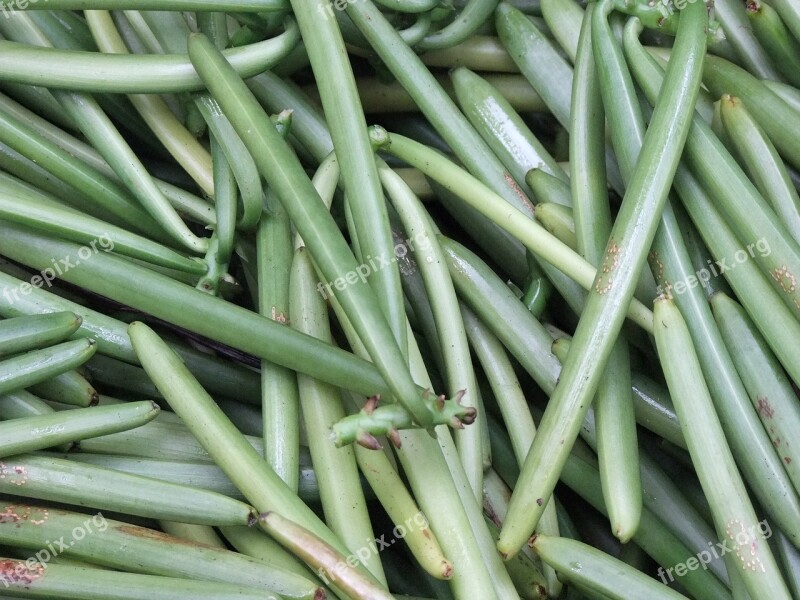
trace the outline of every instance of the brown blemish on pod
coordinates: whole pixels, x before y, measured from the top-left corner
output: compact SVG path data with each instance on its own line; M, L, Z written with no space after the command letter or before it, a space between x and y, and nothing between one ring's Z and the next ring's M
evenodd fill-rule
M29 566L23 561L5 559L0 561L0 581L4 583L6 587L12 584L21 584L27 587L43 576L45 568L41 563L36 563L34 567Z

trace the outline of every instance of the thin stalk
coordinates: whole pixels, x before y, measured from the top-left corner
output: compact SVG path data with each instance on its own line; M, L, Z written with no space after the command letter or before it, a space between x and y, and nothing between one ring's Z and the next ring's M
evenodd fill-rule
M30 85L77 91L144 94L153 94L202 90L203 84L186 55L126 55L57 50L0 40L0 51L4 58L0 70L0 75L4 80ZM278 64L296 45L300 37L299 29L293 20L288 20L283 34L256 44L226 50L225 55L239 74L245 77L256 75Z
M367 510L365 498L360 484L354 451L352 447L337 449L329 434L330 428L346 416L339 389L299 374L297 382L301 411L312 460L319 484L321 501L326 523L346 548L355 554L362 547L365 539L373 539L374 535ZM295 250L291 268L291 280L289 290L289 320L294 329L332 344L326 304L316 288L317 281L309 253L303 245ZM379 555L370 551L366 557L357 553L357 558L380 584L387 586Z
M136 428L154 419L159 413L159 407L150 401L127 403L119 407L94 407L17 419L0 423L0 435L2 439L0 446L0 456L8 456L43 449L86 438L90 438Z
M55 313L13 318L0 321L0 358L34 349L38 349L62 342L78 330L81 325L81 318L73 313L65 311Z
M87 407L96 405L99 400L98 392L82 374L73 370L69 370L54 377L33 385L27 389L43 399L79 407Z
M685 322L674 302L666 298L659 298L655 304L657 326L655 334L657 347L668 384L684 429L690 453L704 492L709 501L717 530L724 535L739 560L734 562L752 597L791 598L767 542L755 532L761 527L726 441L719 419L716 414Z
M354 218L355 230L364 256L389 259L393 254L394 247L385 203L363 112L352 69L337 21L324 14L326 8L332 8L327 0L294 0L292 4L294 15L298 22L309 57L330 133L341 171L341 182ZM405 314L399 271L393 264L368 274L368 281L374 291L381 309L402 354L406 355ZM423 415L415 414L418 419ZM362 332L362 339L367 340Z
M602 263L575 334L574 350L569 354L514 492L498 546L504 556L516 554L527 539L541 515L540 499L544 504L552 492L572 441L577 437L582 419L589 407L603 373L603 369L621 328L627 303L632 299L635 287L657 228L691 123L691 111L697 99L702 71L702 59L705 54L707 16L704 5L695 2L683 12L673 57L636 168L630 181Z

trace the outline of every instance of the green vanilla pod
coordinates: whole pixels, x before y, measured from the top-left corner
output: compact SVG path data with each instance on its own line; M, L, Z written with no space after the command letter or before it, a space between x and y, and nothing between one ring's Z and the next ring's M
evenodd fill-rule
M14 318L0 321L0 358L14 354L48 346L64 341L79 329L82 319L76 314L67 311L61 312Z
M16 419L0 423L0 456L8 456L47 448L77 441L81 439L114 433L138 427L150 421L158 415L160 408L151 401L141 401L117 406L84 408L68 411Z

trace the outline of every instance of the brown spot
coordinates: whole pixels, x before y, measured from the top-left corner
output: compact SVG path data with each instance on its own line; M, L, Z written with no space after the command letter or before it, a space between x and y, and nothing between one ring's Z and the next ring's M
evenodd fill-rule
M315 591L314 600L326 600L327 596L327 594L325 590L321 588L319 588Z
M543 504L543 499L541 498L537 498L536 502L538 506L542 506Z
M773 418L774 412L766 397L757 397L757 412L761 415L766 418Z
M4 559L0 561L0 579L7 588L9 584L21 584L24 586L29 586L43 576L45 566L37 562L35 566L31 567L24 561Z
M530 201L523 191L510 174L506 170L503 175L505 180L512 189L519 197L522 202L526 207L530 213L534 213L534 208Z
M453 575L454 570L452 564L446 561L443 561L442 577L446 580L451 579Z
M784 457L784 460L787 465L792 463L792 459L789 457Z

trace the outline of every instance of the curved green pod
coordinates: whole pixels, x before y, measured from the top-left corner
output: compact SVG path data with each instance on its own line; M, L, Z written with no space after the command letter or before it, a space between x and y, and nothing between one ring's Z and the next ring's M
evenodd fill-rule
M456 289L461 297L503 343L546 394L550 394L555 387L559 370L558 360L550 351L552 337L494 272L478 257L462 245L443 236L438 236L439 242Z
M791 597L768 545L764 540L766 533L753 508L716 414L685 322L674 302L660 297L655 304L656 329L655 336L660 359L675 406L683 427L692 461L712 510L716 529L732 547L732 551L740 560L734 562L751 596L787 599Z
M491 16L498 4L498 0L469 0L454 19L442 28L428 35L416 46L421 50L430 50L448 48L460 43L467 39L481 27Z
M82 321L78 315L65 311L46 314L19 317L0 321L0 357L2 357L52 345L65 340L78 330Z
M9 593L18 594L26 598L57 598L63 600L279 600L278 596L250 587L228 583L199 582L173 577L143 575L58 564L42 564L37 562L34 566L29 566L26 561L5 559L0 562L0 579Z
M715 317L753 404L798 494L800 494L800 457L795 449L796 432L800 430L800 407L790 381L775 357L743 308L734 300L723 293L712 295L710 301Z
M145 369L171 406L198 439L212 458L225 472L249 500L262 512L277 508L292 516L313 531L320 534L326 541L345 551L341 542L308 506L304 505L267 464L229 420L186 368L178 356L148 326L136 321L128 328L132 341Z
M758 79L740 67L721 58L708 55L705 60L703 81L714 96L719 97L726 93L739 97L748 108L753 116L765 131L785 160L795 168L800 168L800 119L796 111Z
M67 240L89 245L93 252L100 250L107 252L113 251L154 264L198 275L206 274L207 268L203 261L183 255L176 251L146 238L88 215L77 214L73 211L53 204L36 203L35 199L21 195L5 193L0 200L0 216L13 222L45 230Z
M29 387L29 391L45 400L66 404L78 407L87 407L96 405L99 400L98 392L88 380L77 371L70 370Z
M301 413L313 463L320 487L320 496L326 523L350 552L357 552L365 540L374 536L362 488L360 484L354 449L350 447L337 449L330 437L330 428L346 416L341 394L336 388L300 374L297 381ZM316 288L317 279L309 252L304 245L295 250L291 268L289 321L294 329L330 343L332 339L325 301ZM358 556L359 562L385 587L386 581L380 558L371 551L367 557Z
M0 78L12 82L78 91L151 94L201 90L204 85L186 55L122 55L56 50L0 40L0 56L3 60L0 69ZM250 77L274 66L296 45L300 38L299 29L293 20L288 20L285 31L277 37L243 47L226 50L225 54L239 75Z
M47 448L88 438L110 434L135 428L145 424L157 416L160 410L158 406L148 400L116 406L86 408L11 420L0 423L0 456L8 456Z
M378 585L366 575L352 566L338 550L304 527L274 512L266 512L259 517L259 526L283 546L315 570L326 584L331 584L354 600L394 600L393 596L384 588Z
M319 587L309 579L264 562L223 549L196 544L155 530L109 519L101 513L93 515L22 504L4 505L4 518L0 523L0 540L3 544L35 550L46 549L52 544L57 553L67 558L74 558L114 569L141 574L167 576L205 582L218 582L245 586L256 589L262 594L268 591L276 594L275 598L301 600L319 600L325 596ZM63 540L65 548L52 540Z
M630 566L598 549L578 541L568 539L536 535L531 542L531 547L541 560L552 566L568 580L579 584L591 592L602 594L603 599L625 600L632 597L656 600L686 600L686 597Z
M0 396L0 420L10 420L33 416L45 415L53 413L54 409L43 400L24 390L18 391Z
M760 1L754 1L746 5L747 16L756 38L762 45L777 70L795 87L800 86L800 41L794 37L773 7Z
M458 103L471 123L502 162L516 182L520 185L526 185L525 176L532 169L537 168L566 182L568 178L556 161L534 135L518 114L490 83L475 73L463 67L459 67L450 74ZM522 188L527 194L531 190Z
M569 130L569 110L573 80L572 68L568 62L558 51L553 44L533 23L526 15L506 2L501 2L495 13L495 22L500 40L522 73L545 102L561 125Z
M783 161L764 131L739 99L725 94L720 101L720 116L727 136L753 182L765 199L769 202L784 226L787 232L796 242L800 243L800 197L790 178Z
M504 524L498 548L505 557L516 554L528 538L541 515L542 505L552 493L572 441L578 436L581 423L603 375L603 368L620 332L628 302L632 299L638 278L655 234L691 124L691 112L698 96L705 52L707 15L703 4L696 3L687 7L681 18L673 58L651 122L651 133L645 139L641 154L628 186L597 277L594 281L577 329L572 351L568 357L524 466L509 506L509 516Z
M154 519L178 520L189 523L214 526L251 524L256 515L254 508L218 493L100 467L57 458L29 455L18 455L3 461L0 469L4 475L0 480L0 492L12 495L86 507Z
M18 390L46 380L82 365L94 354L97 348L93 340L84 339L61 343L44 349L31 351L22 355L18 355L0 362L0 394Z
M447 158L421 144L403 136L391 134L378 127L373 127L373 135L381 145L381 149L413 165L460 197L466 204L476 209L518 239L533 253L555 266L586 290L593 287L596 270L578 254L520 211L512 206L479 181L458 167ZM646 330L652 329L650 311L637 300L632 299L628 313L632 320Z
M207 490L240 500L244 498L242 494L216 465L199 462L192 457L172 458L163 454L153 458L134 456L89 453L93 448L85 446L85 442L78 448L83 452L72 452L64 457L70 460L94 465L105 468L173 483ZM319 489L315 472L305 458L299 468L299 479L298 496L306 502L315 503L319 502Z
M714 18L718 20L723 27L726 41L734 48L739 63L760 80L767 79L781 81L781 70L761 45L754 29L748 21L749 4L735 0L714 0Z

